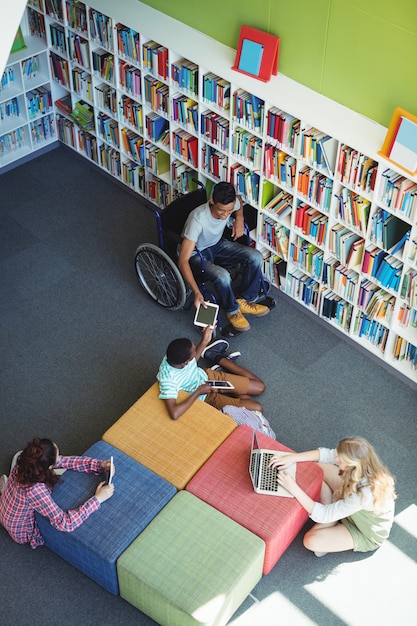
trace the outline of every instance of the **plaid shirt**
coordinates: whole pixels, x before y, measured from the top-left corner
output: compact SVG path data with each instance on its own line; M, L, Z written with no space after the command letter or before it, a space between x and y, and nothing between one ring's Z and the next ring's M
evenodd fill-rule
M39 482L32 485L22 485L17 482L17 465L13 470L0 497L0 522L6 529L14 541L21 544L29 543L33 549L45 543L36 524L35 511L46 517L56 529L65 532L71 532L78 528L90 515L101 506L95 495L77 509L66 512L61 509L54 501L51 494L52 489L44 483ZM71 456L60 456L54 468L62 468L98 474L102 472L101 461L87 457Z

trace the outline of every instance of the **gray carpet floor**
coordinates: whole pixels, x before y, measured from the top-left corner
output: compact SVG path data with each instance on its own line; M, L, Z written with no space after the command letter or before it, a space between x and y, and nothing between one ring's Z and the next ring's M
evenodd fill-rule
M134 254L137 244L156 240L155 225L142 200L113 182L63 146L0 176L0 244L1 429L0 472L7 473L12 455L35 435L55 438L64 454L82 454L154 381L158 365L170 340L181 335L198 340L190 311L168 311L155 304L140 288L134 268ZM331 555L318 559L302 547L302 532L267 577L263 578L231 621L234 626L291 625L416 625L417 551L416 388L390 371L278 291L273 292L278 304L267 317L253 320L251 331L231 339L232 348L242 350L241 362L264 378L267 387L261 402L279 440L298 451L322 446L334 446L343 435L359 434L369 439L397 479L397 518L389 541L376 553L361 555L351 553ZM46 548L32 549L15 544L0 527L1 580L1 623L28 626L33 623L51 626L63 618L67 624L111 626L136 624L146 626L155 623L120 598L109 594Z

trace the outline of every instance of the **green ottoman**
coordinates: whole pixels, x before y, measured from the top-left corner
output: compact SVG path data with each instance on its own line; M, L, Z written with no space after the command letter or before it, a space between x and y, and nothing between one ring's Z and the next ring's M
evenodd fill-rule
M163 626L187 626L191 625L220 626L227 622L261 578L264 557L265 545L261 539L188 492L182 491L175 495L140 535L122 554L117 561L120 596Z

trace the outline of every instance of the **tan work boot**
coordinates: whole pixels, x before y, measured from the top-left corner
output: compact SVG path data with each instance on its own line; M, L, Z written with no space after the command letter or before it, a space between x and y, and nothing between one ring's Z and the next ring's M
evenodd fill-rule
M240 310L233 314L226 314L229 321L235 330L241 331L241 332L250 330L250 325Z
M238 298L237 301L240 306L240 310L242 314L248 315L252 315L257 317L261 317L266 315L271 311L267 306L248 301L243 298Z

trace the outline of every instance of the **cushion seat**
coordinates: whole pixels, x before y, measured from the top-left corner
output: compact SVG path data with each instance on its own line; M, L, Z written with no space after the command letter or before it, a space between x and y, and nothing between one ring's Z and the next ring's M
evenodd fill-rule
M38 526L48 548L49 548L113 594L117 595L119 591L116 567L117 558L142 531L176 493L174 486L107 443L99 441L86 451L84 455L103 460L113 455L116 471L113 481L115 486L114 494L76 530L69 533L61 532L52 527L47 519L40 515L36 516ZM53 489L53 498L64 511L76 508L94 494L98 483L108 478L105 474L98 475L66 470Z
M254 492L249 472L249 463L253 429L246 425L241 425L229 436L191 480L185 489L198 497L263 539L266 545L263 573L267 575L307 521L308 515L295 498L258 494ZM318 500L322 481L322 471L316 463L299 463L297 467L296 480L312 499ZM293 451L262 433L257 433L260 447L267 449Z
M183 489L189 480L219 446L237 426L231 418L201 400L196 400L187 412L175 421L170 418L164 402L158 398L159 384L155 383L137 402L104 433L103 440L109 443L156 473L175 486L179 490ZM181 391L179 399L183 399L188 395Z
M230 618L261 578L265 546L262 540L186 491L180 491L118 559L117 566L121 597L163 626L223 626Z

